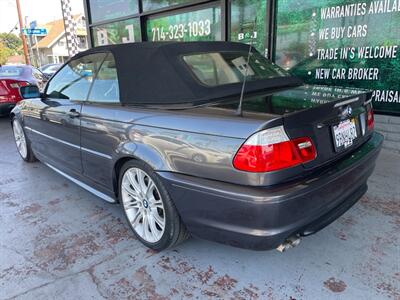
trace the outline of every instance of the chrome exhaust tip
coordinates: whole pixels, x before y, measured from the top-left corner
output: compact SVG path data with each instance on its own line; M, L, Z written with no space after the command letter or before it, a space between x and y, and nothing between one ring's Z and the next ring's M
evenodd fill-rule
M293 248L300 244L301 240L302 239L298 236L292 236L285 240L285 242L278 246L276 249L277 250L282 253L291 248Z

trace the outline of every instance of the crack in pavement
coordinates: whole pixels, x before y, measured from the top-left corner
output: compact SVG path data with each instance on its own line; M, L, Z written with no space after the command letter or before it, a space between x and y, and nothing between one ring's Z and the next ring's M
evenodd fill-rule
M3 299L8 300L15 299L18 297L29 294L31 292L39 289L56 283L56 282L70 278L80 274L87 273L96 287L99 293L104 299L109 299L106 297L104 297L102 292L99 288L98 283L93 280L93 277L97 277L93 274L94 269L98 266L111 260L122 254L122 253L118 254L114 254L95 264L94 264L87 268L79 271L77 272L71 273L64 276L58 276L53 280L43 284L34 287L8 298Z

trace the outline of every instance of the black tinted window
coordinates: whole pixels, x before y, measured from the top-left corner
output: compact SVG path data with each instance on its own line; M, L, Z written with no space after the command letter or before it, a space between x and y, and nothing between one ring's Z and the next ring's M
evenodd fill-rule
M106 102L108 103L119 102L119 90L117 72L115 62L113 55L110 52L105 59L99 70L93 84L88 100L96 102Z
M50 81L46 92L49 98L55 98L77 100L86 100L90 87L97 72L100 66L107 54L102 53L96 54L88 55L70 62L61 69Z

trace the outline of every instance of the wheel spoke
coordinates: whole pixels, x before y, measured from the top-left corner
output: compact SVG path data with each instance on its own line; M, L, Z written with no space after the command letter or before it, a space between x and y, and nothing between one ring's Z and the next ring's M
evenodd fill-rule
M149 229L148 218L145 214L143 217L143 225L142 223L143 228L143 232L144 238L145 240L149 240Z
M155 240L157 240L159 235L159 231L156 226L155 220L153 216L150 216L149 221L151 232L152 235Z
M128 170L127 172L127 176L130 183L133 187L137 193L140 193L140 187L138 183L135 178L136 177L131 175L133 174Z
M134 229L138 224L139 222L142 218L144 219L143 215L140 209L136 212L136 213L133 219L131 220L131 224Z
M155 185L153 181L149 178L149 182L146 190L146 194L145 194L148 199L150 197L153 196L152 193L155 187Z
M165 224L165 220L160 216L159 216L157 212L154 212L153 215L154 220L160 227L161 228L163 229Z
M145 191L146 193L147 187L144 180L145 174L144 172L138 169L136 169L136 174L141 191L144 195Z
M152 206L152 207L156 208L160 208L163 209L163 204L162 200L157 200L155 198L153 202L151 202Z
M135 200L125 203L124 202L124 207L126 210L133 209L139 209L141 208L140 203L140 202L134 199Z
M138 194L135 190L131 188L130 184L124 183L123 181L122 186L122 188L132 197L136 199L137 197L138 199Z

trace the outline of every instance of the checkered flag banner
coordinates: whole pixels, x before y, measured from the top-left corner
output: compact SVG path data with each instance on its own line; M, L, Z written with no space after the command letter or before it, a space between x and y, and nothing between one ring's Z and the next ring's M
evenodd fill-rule
M71 9L70 0L61 0L62 9L64 25L68 51L70 58L79 52L78 45L77 34L76 36L77 28L76 23L73 17Z

